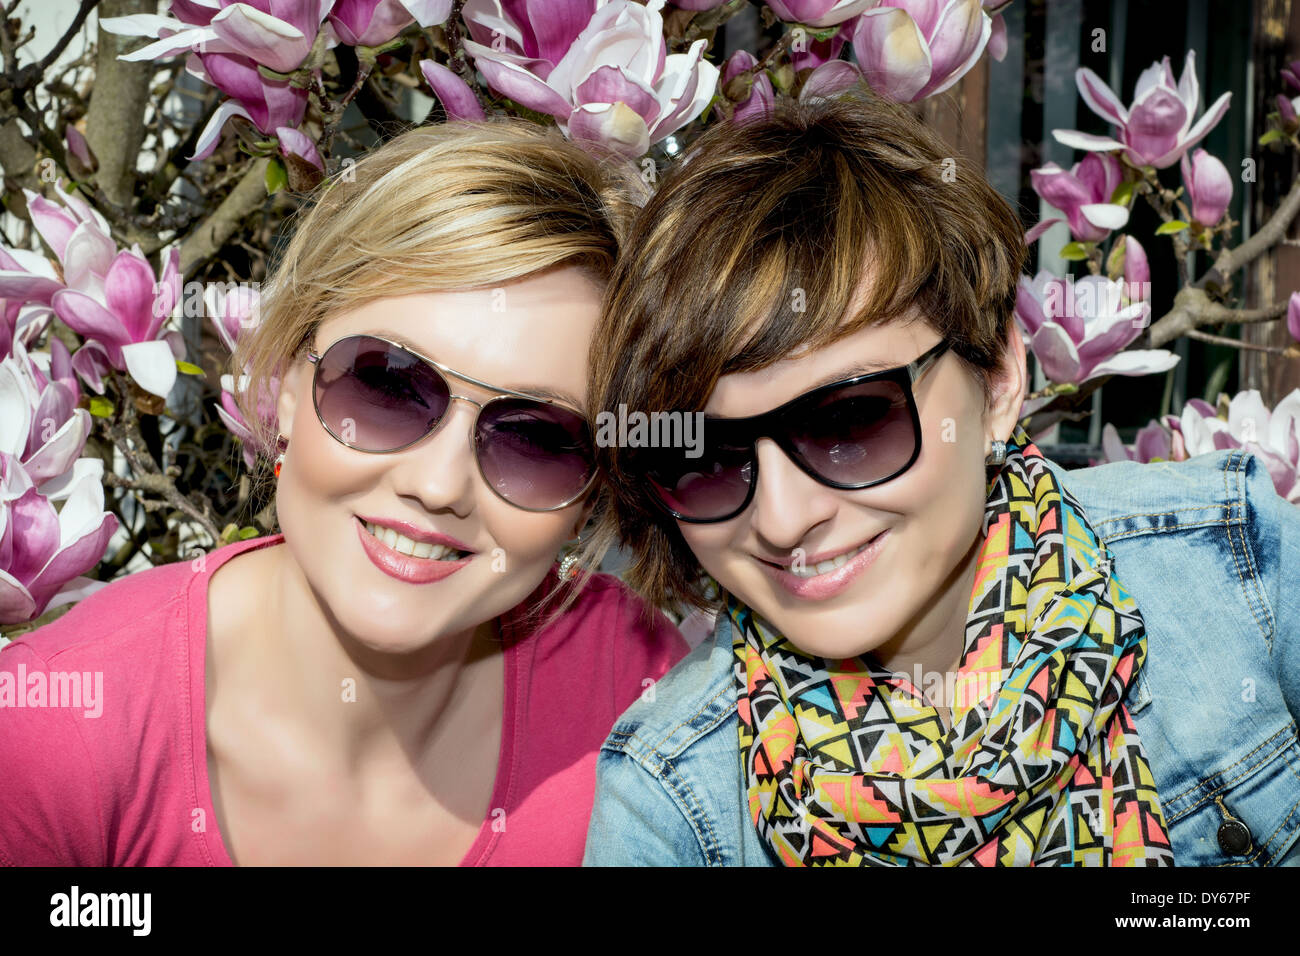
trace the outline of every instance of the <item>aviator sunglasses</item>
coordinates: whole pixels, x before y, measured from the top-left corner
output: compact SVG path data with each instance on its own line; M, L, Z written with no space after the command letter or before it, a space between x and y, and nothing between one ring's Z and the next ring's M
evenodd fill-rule
M912 387L949 346L942 341L908 365L849 378L813 389L768 412L745 418L704 417L701 455L690 459L683 448L641 448L629 453L629 470L645 480L652 500L672 517L690 523L724 522L742 513L752 501L758 478L757 439L768 436L797 466L815 480L833 488L859 490L891 480L906 471L920 455L921 429Z
M521 509L539 512L559 510L576 501L591 485L595 476L594 444L589 424L582 412L550 399L495 386L455 371L397 343L372 335L358 334L339 339L320 354L309 348L308 359L314 367L313 398L318 418L329 434L345 446L369 453L390 453L406 449L434 432L447 415L452 399L464 400L478 407L473 429L475 458L483 479L501 499ZM501 393L483 402L452 392L450 377Z

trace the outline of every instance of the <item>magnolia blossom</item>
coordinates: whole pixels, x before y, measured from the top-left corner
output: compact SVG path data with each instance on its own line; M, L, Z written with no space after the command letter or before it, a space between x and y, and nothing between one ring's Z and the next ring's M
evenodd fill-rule
M1279 93L1276 97L1276 101L1283 124L1292 130L1299 121L1296 116L1300 111L1300 95L1292 98L1283 93ZM1293 61L1280 71L1285 83L1294 91L1300 91L1300 60Z
M243 116L268 136L280 127L297 127L302 121L308 101L308 92L285 81L263 76L258 65L286 74L300 66L312 48L334 0L255 0L251 3L231 3L226 0L173 0L170 9L176 19L143 13L99 21L106 31L129 36L150 36L162 39L119 58L130 61L159 59L188 51L187 72L231 97L220 105L199 137L193 159L204 159L214 151L225 123L231 116ZM326 35L331 46L335 34L327 28Z
M852 46L863 75L874 90L883 97L900 102L913 102L944 91L954 84L972 68L988 44L992 34L992 21L979 0L883 0L863 13L855 23Z
M1129 211L1125 205L1110 203L1110 198L1123 180L1123 170L1117 158L1107 154L1090 154L1068 172L1053 162L1030 172L1032 187L1044 201L1065 213L1072 236L1079 241L1098 242L1106 238L1112 230L1123 228L1128 223ZM1027 244L1037 240L1051 225L1063 221L1059 217L1044 220L1030 230L1024 238Z
M471 88L458 75L448 68L431 60L422 60L418 63L422 73L445 110L449 120L479 121L486 119L486 114Z
M773 107L774 93L772 83L764 71L759 71L753 78L748 94L741 100L736 102L733 120L738 123L742 123L761 118L769 113ZM737 50L724 65L721 81L724 89L730 81L739 75L752 71L759 61L751 54L743 50Z
M1181 159L1180 165L1184 186L1191 205L1191 214L1194 221L1207 228L1217 225L1222 219L1232 198L1233 186L1232 178L1224 164L1218 159L1203 149L1197 149L1190 158L1185 154Z
M522 8L491 0L469 0L464 13L473 40L465 40L464 47L494 90L530 109L553 116L569 139L631 158L642 156L648 148L696 118L705 108L717 85L719 70L702 57L707 40L696 40L687 53L666 54L661 11L665 0L650 0L644 6L627 0L600 2L586 21L583 14L593 6L590 0L565 0L537 8Z
M90 413L77 407L80 394L68 351L60 340L51 336L48 375L32 358L21 343L15 343L13 354L0 363L0 451L17 461L43 495L57 498L70 482L84 472L74 470L91 430Z
M62 506L56 510L50 497L42 494L21 464L11 455L0 450L0 625L23 623L34 619L52 607L81 599L103 584L81 577L98 563L118 525L116 517L104 511L101 461L91 458L65 490Z
M187 51L238 55L281 73L291 72L301 65L311 51L322 24L335 0L254 0L232 3L227 0L174 0L169 7L175 18L150 14L140 14L100 19L100 25L105 31L121 35L159 37L157 41L120 58L129 61L155 60Z
M858 15L873 5L877 0L767 0L767 5L778 18L786 22L797 23L817 28L829 27L844 22Z
M164 398L169 393L177 375L176 361L185 355L181 333L163 328L180 298L179 248L174 246L164 252L161 274L156 281L152 268L136 246L117 255L105 276L102 297L68 287L54 294L51 301L55 312L68 326L89 340L74 359L76 369L96 391L103 392L102 377L110 367L127 372L144 390Z
M1144 70L1138 78L1131 106L1126 109L1112 90L1089 68L1080 68L1076 73L1076 81L1082 98L1092 110L1116 126L1118 139L1071 130L1053 130L1054 137L1064 145L1087 151L1123 150L1132 164L1167 168L1175 163L1219 122L1228 109L1231 93L1226 93L1214 102L1202 117L1193 125L1199 94L1194 51L1188 51L1182 76L1176 84L1168 57Z
M1216 409L1207 402L1197 399L1188 401L1179 419L1167 415L1167 421L1175 429L1189 456L1231 448L1242 448L1256 455L1267 469L1279 495L1294 503L1300 503L1300 389L1293 390L1270 412L1264 404L1259 391L1251 389L1239 393L1229 401L1226 421L1218 417Z
M1175 446L1170 429L1153 420L1137 432L1132 448L1124 445L1113 425L1107 422L1102 433L1102 445L1106 461L1134 461L1145 463L1156 461L1182 461L1188 456L1181 440Z
M250 471L255 467L257 454L267 455L273 450L264 443L263 435L273 430L276 418L275 399L279 391L279 378L272 378L269 388L259 394L256 405L261 427L257 429L250 427L237 400L249 387L248 375L241 375L237 381L234 375L224 374L220 380L222 392L216 409L218 416L226 427L240 442L244 460ZM213 287L205 295L206 312L211 317L218 336L228 350L233 353L242 334L256 326L260 320L260 293L254 289L238 287L221 297Z
M1140 335L1150 318L1150 303L1144 300L1129 301L1125 281L1112 281L1103 276L1089 276L1076 280L1058 278L1044 269L1032 281L1022 276L1017 293L1015 314L1045 374L1054 384L1079 383L1103 375L1140 375L1166 371L1177 363L1179 357L1166 350L1122 350Z
M242 116L269 137L286 128L296 129L304 118L308 103L308 92L285 81L269 79L259 71L257 62L249 58L222 54L195 54L188 58L186 64L187 72L231 97L221 103L198 138L192 160L205 159L215 150L226 122L233 116Z
M335 0L328 19L341 43L356 46L378 46L395 38L407 26L417 21L422 28L443 23L451 13L452 0Z
M175 360L185 354L180 332L162 330L162 324L180 297L179 252L174 248L164 255L163 277L157 282L138 248L120 252L103 218L75 193L67 193L58 182L54 185L62 205L25 190L31 222L60 262L61 278L43 257L24 250L0 249L0 297L25 302L17 321L26 324L24 342L32 343L31 329L43 325L51 311L89 340L71 359L71 365L96 392L104 392L102 377L110 367L128 372L145 390L165 396L175 381Z
M1292 337L1300 342L1300 293L1292 292L1289 298L1287 313L1287 328Z
M806 33L802 36L796 37L790 48L791 63L796 72L809 68L815 68L829 62L837 61L844 44L852 39L854 23L851 19L842 23L838 31L828 39L820 40Z

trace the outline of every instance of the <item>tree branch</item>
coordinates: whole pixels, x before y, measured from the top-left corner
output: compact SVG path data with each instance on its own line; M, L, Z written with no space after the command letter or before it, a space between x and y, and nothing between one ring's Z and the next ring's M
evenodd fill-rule
M1282 347L1274 347L1247 342L1239 339L1209 334L1192 328L1185 333L1186 337L1214 344L1229 346L1245 350L1259 351L1274 354L1281 355L1285 353L1286 349Z
M1204 288L1209 284L1225 286L1235 272L1255 259L1283 239L1291 222L1300 211L1300 178L1296 179L1286 196L1265 224L1249 238L1233 249L1224 249L1217 258L1214 264L1194 285L1198 288Z
M136 168L145 133L144 115L150 100L150 79L156 68L152 62L134 63L118 60L118 55L125 52L128 45L135 45L137 39L108 33L99 27L94 83L87 114L86 140L100 163L96 181L113 203L126 208L131 206L135 192ZM156 4L151 0L103 0L99 14L101 18L156 12Z
M248 215L258 209L267 198L265 180L268 159L261 158L254 161L239 182L215 210L183 239L180 245L180 267L183 274L217 254Z

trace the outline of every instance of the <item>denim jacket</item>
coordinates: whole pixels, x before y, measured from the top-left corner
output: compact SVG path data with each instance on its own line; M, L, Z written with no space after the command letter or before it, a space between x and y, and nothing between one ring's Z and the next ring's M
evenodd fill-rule
M1300 744L1295 717L1300 713L1300 507L1279 498L1262 463L1249 453L1231 449L1176 463L1113 463L1072 472L1050 465L1112 552L1119 579L1136 600L1147 625L1147 661L1126 700L1150 761L1178 865L1300 865ZM712 635L647 692L616 722L597 759L597 793L583 862L588 865L777 865L749 819L739 750L730 620L723 612Z

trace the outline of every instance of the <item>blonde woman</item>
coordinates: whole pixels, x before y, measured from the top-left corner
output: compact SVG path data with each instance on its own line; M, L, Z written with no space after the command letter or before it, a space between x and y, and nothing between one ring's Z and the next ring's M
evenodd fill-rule
M593 436L585 414L586 352L638 183L545 130L513 121L423 129L403 135L356 164L354 181L334 181L304 218L271 277L260 324L235 360L251 370L250 396L278 378L276 500L282 533L223 547L201 561L160 567L117 581L0 654L0 669L29 682L74 673L102 678L99 714L48 707L6 710L0 720L0 863L110 865L388 864L577 864L592 803L596 751L616 716L687 650L678 632L605 575L559 581L556 553L581 530L594 504Z

